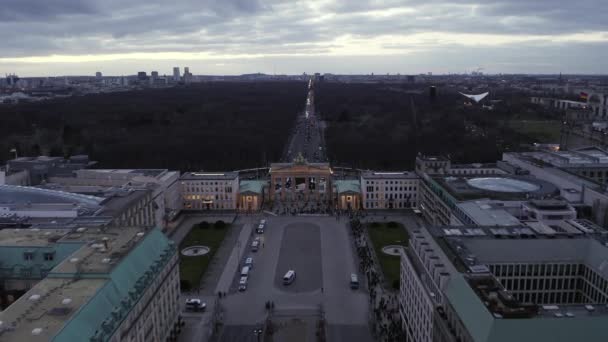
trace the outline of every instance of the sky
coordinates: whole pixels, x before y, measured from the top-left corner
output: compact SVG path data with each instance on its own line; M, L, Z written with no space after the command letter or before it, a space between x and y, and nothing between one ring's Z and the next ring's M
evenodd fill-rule
M488 73L562 73L608 74L608 6L604 0L305 0L65 0L0 0L0 75L15 73L20 76L91 75L100 70L105 75L128 75L155 70L169 75L173 66L189 66L193 74L236 74L260 72L272 74L331 73L345 74L390 73L412 74L428 72L438 73L461 73L479 70Z

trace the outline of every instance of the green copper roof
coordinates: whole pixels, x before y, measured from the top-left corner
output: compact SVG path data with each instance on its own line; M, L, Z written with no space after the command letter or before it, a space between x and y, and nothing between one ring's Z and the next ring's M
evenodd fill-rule
M267 181L249 180L243 180L245 181L240 181L239 188L239 193L242 194L249 192L249 193L260 194L260 196L263 192L263 187L267 185L268 183Z
M100 341L108 341L116 329L131 309L138 301L140 296L174 252L174 248L167 238L157 228L147 233L142 241L112 269L107 282L98 291L66 324L62 330L51 341L58 342L87 341L94 336Z
M337 192L338 194L343 193L351 192L352 193L360 193L360 184L359 180L337 180L333 182L336 186Z

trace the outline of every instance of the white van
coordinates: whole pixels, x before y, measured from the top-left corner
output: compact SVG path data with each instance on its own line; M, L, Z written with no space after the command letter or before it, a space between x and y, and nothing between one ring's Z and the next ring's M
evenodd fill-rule
M245 291L247 288L248 278L246 277L241 277L239 281L239 285L238 290L241 291Z
M240 272L241 277L248 277L250 271L250 267L248 266L244 266L241 270L241 274Z
M292 284L296 277L296 274L294 270L290 270L284 275L283 280L283 284L285 285L287 285Z

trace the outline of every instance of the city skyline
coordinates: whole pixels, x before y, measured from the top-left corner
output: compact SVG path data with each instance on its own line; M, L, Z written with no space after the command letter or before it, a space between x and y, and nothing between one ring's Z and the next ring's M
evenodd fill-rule
M318 72L349 74L377 74L462 73L482 69L488 73L537 73L602 74L608 65L608 26L602 18L605 10L597 0L560 4L558 9L552 1L538 1L532 4L521 1L481 1L470 3L457 0L439 0L424 4L400 1L371 1L352 3L338 0L305 2L259 1L178 1L169 5L149 2L85 1L77 2L58 0L43 2L10 0L0 11L4 54L0 58L0 72L23 76L86 75L99 71L109 75L131 74L137 70L169 70L176 65L188 65L199 74L238 74L259 72L271 74L296 74Z

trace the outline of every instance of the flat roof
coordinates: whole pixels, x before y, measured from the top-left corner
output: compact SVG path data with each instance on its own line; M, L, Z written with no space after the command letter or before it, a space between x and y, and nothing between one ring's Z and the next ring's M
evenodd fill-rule
M395 172L390 172L368 171L363 171L360 176L364 179L419 179L418 175L414 172L407 171Z
M238 178L238 172L206 172L200 171L202 172L188 172L181 175L180 180L233 180Z
M175 251L173 244L157 229L145 231L138 227L116 227L104 229L91 228L73 230L59 239L57 243L79 245L78 249L66 257L24 295L0 313L0 338L10 341L30 341L34 342L51 340L64 341L88 340L100 330L103 320L112 319L111 326L115 330L120 321L136 302L152 280L158 263L165 263ZM117 323L113 314L116 309L119 315ZM132 306L125 308L125 302Z
M456 206L461 210L478 225L483 226L514 226L521 225L521 222L514 216L504 209L495 207L488 203L475 201L465 202L457 203Z

